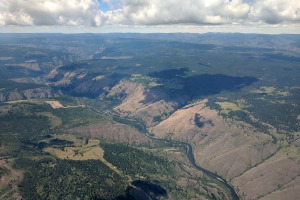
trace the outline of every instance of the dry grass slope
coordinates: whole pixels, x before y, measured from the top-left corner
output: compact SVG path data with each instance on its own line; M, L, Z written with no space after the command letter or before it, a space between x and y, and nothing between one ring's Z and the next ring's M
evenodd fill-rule
M299 152L299 146L295 145L288 145L284 143L273 144L271 136L257 131L251 125L241 122L225 120L215 111L206 106L206 100L186 106L174 112L170 117L153 127L149 128L149 132L153 133L158 137L186 141L192 144L194 148L195 159L201 166L219 174L231 182L243 199L265 199L278 198L284 196L289 199L292 199L299 194L299 181L298 177L300 172ZM225 109L240 109L234 104L221 104Z

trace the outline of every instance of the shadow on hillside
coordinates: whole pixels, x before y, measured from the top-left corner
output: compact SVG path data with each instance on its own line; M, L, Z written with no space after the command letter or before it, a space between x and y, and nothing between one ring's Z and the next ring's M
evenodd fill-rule
M175 69L165 70L158 72L151 73L149 76L159 78L161 84L164 84L160 88L166 91L172 96L184 95L190 98L197 98L202 96L211 95L217 94L223 91L232 91L237 90L250 85L259 80L254 77L250 77L246 76L242 77L237 77L220 74L202 74L190 76L186 76L188 69L186 68L181 68L179 69ZM171 85L174 84L174 87ZM177 86L180 85L180 88Z
M186 94L194 98L202 96L217 94L223 91L232 91L240 89L246 86L248 86L257 81L259 80L254 77L236 77L219 74L201 74L203 75L199 75L188 77L183 79L184 86L182 90L181 89L181 93Z
M166 197L167 195L167 191L159 185L157 184L151 183L147 181L140 180L136 180L131 183L132 185L127 188L126 193L124 196L120 196L114 199L115 200L141 200L139 199L148 200L155 200L160 199L158 198L162 196Z

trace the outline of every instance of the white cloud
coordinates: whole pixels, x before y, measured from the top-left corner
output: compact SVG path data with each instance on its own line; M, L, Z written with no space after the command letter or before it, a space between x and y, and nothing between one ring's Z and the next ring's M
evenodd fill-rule
M154 25L159 24L171 24L188 23L204 25L205 24L241 24L264 23L268 24L287 23L298 23L300 15L300 0L231 0L233 1L225 0L147 0L123 0L122 12L118 13L123 16L118 18L124 19L123 23Z
M256 22L260 21L269 24L290 23L294 22L295 23L299 23L300 21L300 1L298 0L255 0L257 1L253 3L253 6L252 11L249 17L251 21Z
M76 26L81 25L94 26L98 26L103 25L106 19L106 15L98 9L99 5L98 1L94 0L1 0L0 7L0 24L5 25L67 25Z
M40 25L55 26L59 25L76 26L100 26L104 24L125 25L155 25L188 24L200 25L241 24L256 25L267 24L296 24L300 22L300 0L200 0L101 0L109 5L114 10L104 13L99 8L99 2L96 0L0 0L0 25Z

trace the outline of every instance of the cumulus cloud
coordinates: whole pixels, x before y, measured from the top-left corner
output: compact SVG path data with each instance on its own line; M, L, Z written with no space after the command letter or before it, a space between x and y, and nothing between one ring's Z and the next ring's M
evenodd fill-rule
M300 21L300 1L296 0L256 0L253 4L252 10L249 16L249 19L253 22L259 22L257 21L263 22L269 24L277 24L287 22L292 22L299 23Z
M168 24L185 23L208 24L216 24L229 23L233 21L239 22L245 19L248 15L250 11L250 6L240 0L232 0L232 2L221 0L163 0L165 1L157 0L124 0L123 14L128 21L133 23L142 24Z
M227 24L279 24L300 23L300 0L101 0L109 5L112 10L104 13L100 10L101 6L97 0L0 0L0 25L65 25L76 26L80 25L89 26L100 26L104 24L143 25L191 24L204 25Z
M94 0L1 0L0 7L0 24L5 25L67 25L76 26L81 25L94 26L98 26L103 25L106 19L106 14L99 10L99 5L98 1Z
M138 0L123 0L122 12L118 12L121 16L113 18L118 20L125 19L124 23L141 24L148 24L152 25L163 24L191 23L196 24L233 24L258 23L265 23L269 24L299 22L300 20L300 1L294 0L215 0Z

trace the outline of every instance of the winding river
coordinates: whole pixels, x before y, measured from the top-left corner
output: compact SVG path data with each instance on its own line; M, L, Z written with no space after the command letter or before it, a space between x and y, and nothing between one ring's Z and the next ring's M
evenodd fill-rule
M147 132L147 129L145 125L139 122L132 120L125 120L115 115L111 115L115 121L119 121L120 123L124 123L124 121L131 122L130 125L133 125L132 121L136 122L133 124L137 125L135 127L142 133L148 137L155 140L160 141L167 142L171 144L181 145L186 147L187 152L187 156L191 164L197 169L201 171L210 177L216 180L225 186L230 192L231 196L233 200L240 200L239 196L237 194L232 186L224 179L220 176L208 170L203 168L197 164L196 164L193 152L192 146L188 143L180 141L170 140L158 138L151 135Z
M208 170L203 168L200 166L196 164L193 152L192 146L188 143L180 141L178 141L162 139L152 136L146 133L147 136L155 140L167 142L174 144L178 144L181 145L186 146L187 154L187 156L191 164L197 169L201 171L210 177L222 183L230 192L231 196L233 200L240 200L239 196L237 194L232 186L224 179L220 176Z
M190 144L186 143L184 143L187 147L187 155L192 165L194 165L195 168L203 172L212 178L213 178L221 182L229 189L231 195L233 200L237 200L241 199L239 197L232 186L224 179L218 175L212 172L207 170L196 164L195 159L193 153L192 146Z

